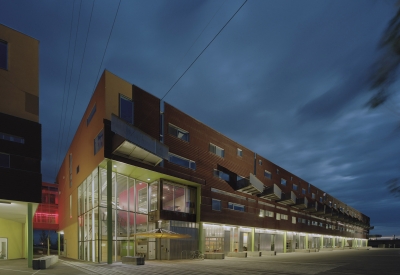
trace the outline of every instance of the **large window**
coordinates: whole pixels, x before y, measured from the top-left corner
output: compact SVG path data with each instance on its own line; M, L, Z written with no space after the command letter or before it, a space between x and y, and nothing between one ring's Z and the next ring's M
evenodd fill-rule
M127 122L131 124L133 124L134 120L133 116L134 110L133 102L128 98L122 95L120 95L120 118Z
M10 167L10 159L9 154L0 153L0 167L10 168L8 167Z
M221 211L221 201L216 199L212 199L212 210L219 211Z
M221 157L224 157L224 149L215 145L211 143L209 145L209 151Z
M196 189L191 187L177 184L168 182L163 182L162 197L162 209L164 210L194 214L195 214L196 204Z
M228 202L228 208L234 210L242 212L246 211L245 210L245 206L238 204L230 202Z
M8 45L6 41L0 40L0 68L3 69L8 69Z
M189 168L195 170L196 168L196 163L193 161L182 157L171 153L169 153L169 161L175 164L182 166L186 168Z
M281 184L284 186L286 186L286 180L282 178L281 179Z
M174 136L185 141L189 141L189 133L186 131L172 124L169 124L169 129L168 127L169 134Z

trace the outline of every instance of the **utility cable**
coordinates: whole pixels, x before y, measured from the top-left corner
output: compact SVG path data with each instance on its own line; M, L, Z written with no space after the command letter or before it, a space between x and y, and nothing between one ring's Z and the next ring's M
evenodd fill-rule
M225 24L220 30L214 37L200 53L195 59L189 66L181 75L171 87L165 94L161 99L162 101L174 87L186 73L193 65L204 52L211 44L223 30L235 16L241 9L246 3L249 0L245 0L241 6L238 9L232 16Z
M63 96L61 113L60 122L60 126L59 131L57 148L56 155L54 171L55 177L53 178L56 178L57 174L57 169L59 162L59 154L61 150L60 140L61 132L61 127L63 119L64 105L64 100L65 96L67 79L68 71L68 67L70 52L71 44L72 28L73 22L73 18L75 7L75 0L73 3L73 8L71 16L70 30L69 41L68 53L67 58L67 62L65 71L64 86Z
M80 68L77 85L76 88L74 100L72 108L71 116L70 117L70 121L67 134L67 141L68 141L70 129L71 128L72 116L73 118L75 104L80 82L82 68L83 66L85 56L86 48L87 43L91 24L95 1L93 0L92 5L92 7L89 22L88 29L86 34L86 38L84 48L81 65Z
M95 80L95 82L92 95L93 95L99 78L99 76L106 53L108 46L113 30L116 20L119 10L121 2L121 0L120 0L118 5L117 9L112 26L106 45L101 62L101 64L100 64L97 76Z
M77 26L76 28L76 32L74 44L74 48L72 58L72 63L70 71L71 71L70 76L68 87L67 100L65 113L65 117L67 116L68 107L69 95L71 83L72 73L74 65L75 58L75 53L77 41L77 38L79 30L80 15L82 3L82 0L81 0L79 9ZM62 131L64 132L66 117L64 120L64 122L62 127ZM64 135L62 135L61 140L61 149L59 150L62 150L63 138ZM68 142L67 139L66 142Z

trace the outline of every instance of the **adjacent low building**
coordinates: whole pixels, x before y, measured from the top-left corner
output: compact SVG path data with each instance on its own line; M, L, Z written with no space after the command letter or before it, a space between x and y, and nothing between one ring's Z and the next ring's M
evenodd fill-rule
M122 256L140 254L149 259L179 259L189 251L197 250L210 253L225 253L237 251L274 251L281 253L310 248L337 248L366 246L370 223L369 218L350 206L288 171L152 95L105 70L99 81L56 178L60 190L59 207L59 225L64 234L64 251L67 257L96 262L109 262L120 261ZM139 233L151 230L159 227L192 236L186 239L163 239L135 237Z

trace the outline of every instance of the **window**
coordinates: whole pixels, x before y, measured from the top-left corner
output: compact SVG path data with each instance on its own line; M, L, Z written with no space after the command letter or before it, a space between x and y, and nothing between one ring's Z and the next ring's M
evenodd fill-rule
M286 186L286 180L282 178L281 179L281 184L285 186Z
M211 143L209 145L209 151L221 157L224 157L224 149L215 145Z
M216 199L212 199L212 210L219 211L221 211L221 201Z
M298 186L295 184L293 184L293 190L296 191L298 190Z
M302 190L302 194L306 194L306 191L303 187Z
M321 196L320 198L320 202L322 203L323 202L323 198Z
M237 148L237 156L238 156L242 157L243 155L242 149Z
M238 204L229 202L228 204L228 208L234 210L242 212L244 212L245 208L243 205Z
M264 176L269 179L273 178L272 177L272 176L271 172L270 172L266 170L264 172Z
M274 212L265 210L265 216L268 217L274 217Z
M259 159L259 165L262 165L262 161L263 160Z
M279 169L276 169L276 173L279 174Z
M281 214L280 213L276 213L276 220L280 220L281 218Z
M186 168L189 168L195 170L196 168L196 163L193 161L182 157L171 153L169 153L169 161L172 163L182 166Z
M260 209L259 217L265 217L265 213L263 209Z
M9 168L10 166L10 159L9 154L0 153L0 167Z
M78 175L79 171L79 164L76 169L76 172Z
M0 133L0 139L10 141L12 142L24 144L24 138L23 138L16 136L8 134L2 133Z
M90 113L87 119L87 126L89 125L96 111L96 104L95 104Z
M223 180L228 181L230 180L229 174L227 174L223 172L216 169L214 169L214 176L215 176Z
M133 103L130 99L122 95L120 95L120 118L127 122L131 124L133 124L134 120L133 119L133 112L134 108Z
M288 220L288 215L284 214L281 214L281 219L284 220Z
M317 226L318 226L318 222L316 221L312 221L312 225Z
M104 137L103 130L101 130L99 134L98 134L94 140L94 155L96 155L99 150L103 147L104 143Z
M315 193L312 193L312 199L315 199Z
M182 140L189 142L189 133L186 131L174 125L170 124L169 125L168 130L170 135L174 136Z
M296 224L296 217L292 217L292 223L295 224Z
M197 198L196 193L196 189L192 187L177 184L164 181L162 185L162 209L170 211L186 213L195 214L196 212L196 200Z
M0 40L0 68L7 70L8 68L8 43L6 41Z

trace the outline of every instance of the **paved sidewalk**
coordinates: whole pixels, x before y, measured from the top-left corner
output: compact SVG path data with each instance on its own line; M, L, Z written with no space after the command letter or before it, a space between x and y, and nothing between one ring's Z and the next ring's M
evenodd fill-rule
M286 274L290 275L309 274L340 275L371 274L382 274L389 275L400 274L400 249L374 249L367 251L348 250L340 251L332 251L313 253L295 253L279 254L275 256L269 256L242 258L226 258L222 260L188 260L166 261L146 261L145 265L138 266L115 263L110 265L85 262L61 257L59 262L46 270L33 270L27 267L27 261L22 259L18 260L8 260L0 261L0 275L42 275L46 274L63 275L82 275L86 274L123 275L131 274L150 275L155 274L180 275L189 274L193 275L214 274L228 275L259 274L281 275Z

